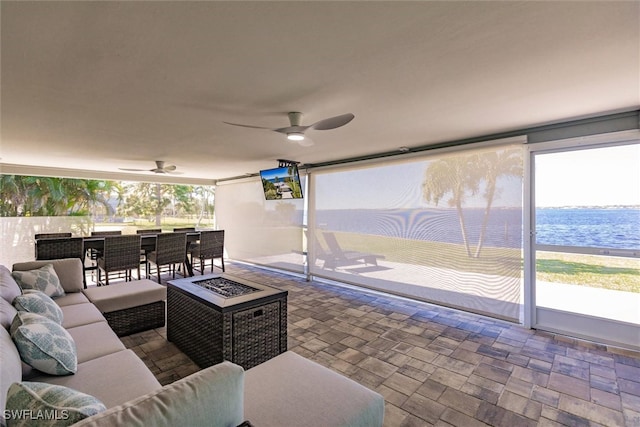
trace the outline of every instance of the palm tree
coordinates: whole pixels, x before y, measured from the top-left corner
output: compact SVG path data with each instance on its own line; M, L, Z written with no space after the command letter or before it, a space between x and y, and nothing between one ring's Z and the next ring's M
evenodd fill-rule
M486 203L480 234L474 257L478 258L484 242L489 215L494 198L499 194L500 189L497 188L497 181L500 176L509 176L522 177L523 171L523 165L522 148L509 148L498 151L490 151L483 153L478 156L478 169L482 174L482 178L485 183L485 189L484 196Z
M47 177L21 176L12 175L0 175L0 192L2 196L1 215L8 216L28 215L35 216L57 216L73 214L88 214L89 208L93 205L101 205L109 209L108 196L114 183L110 181L74 179Z
M451 196L447 201L450 206L455 206L458 214L464 245L469 257L479 257L484 243L489 216L493 202L500 191L497 185L498 178L505 176L522 176L522 150L518 148L508 148L498 151L493 150L469 155L455 155L447 157L430 164L426 171L423 186L423 196L426 201L433 202L437 205L446 195L451 194ZM478 241L475 251L472 255L467 235L467 231L462 209L466 196L477 194L483 182L484 184L484 196L486 203Z
M13 175L0 175L0 216L8 217L13 216L18 216L19 210L23 207L27 197L25 184L21 177Z
M425 180L422 187L424 199L428 202L434 202L436 206L446 195L451 194L451 197L447 201L448 205L456 208L459 220L463 241L468 256L471 257L471 251L468 240L467 233L462 207L467 191L474 195L478 190L478 182L474 165L477 164L476 155L472 155L464 156L457 155L450 156L429 164L425 173Z

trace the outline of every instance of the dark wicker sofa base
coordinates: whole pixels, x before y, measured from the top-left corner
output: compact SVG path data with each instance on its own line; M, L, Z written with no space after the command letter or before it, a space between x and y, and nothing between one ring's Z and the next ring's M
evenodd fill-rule
M139 332L165 326L165 301L159 301L153 303L116 311L103 314L113 331L119 336L124 336Z

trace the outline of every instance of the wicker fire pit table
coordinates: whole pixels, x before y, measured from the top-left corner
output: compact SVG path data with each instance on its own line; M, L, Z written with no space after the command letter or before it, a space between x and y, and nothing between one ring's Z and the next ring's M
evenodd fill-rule
M167 338L202 368L227 360L248 369L287 351L287 292L224 274L210 274L169 281L167 292Z

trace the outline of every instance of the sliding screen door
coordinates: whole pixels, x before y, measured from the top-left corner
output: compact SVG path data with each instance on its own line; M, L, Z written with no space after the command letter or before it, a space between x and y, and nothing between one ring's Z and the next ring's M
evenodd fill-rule
M634 141L608 143L600 138L597 145L585 145L585 139L542 146L532 152L534 193L533 198L533 236L535 316L534 327L599 341L640 348L640 142Z

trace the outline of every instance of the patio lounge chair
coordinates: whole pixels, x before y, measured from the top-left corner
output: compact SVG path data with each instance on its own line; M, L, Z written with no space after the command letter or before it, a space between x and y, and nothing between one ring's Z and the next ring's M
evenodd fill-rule
M384 259L384 256L375 254L352 251L344 251L340 246L334 234L329 232L323 232L323 236L329 251L321 255L324 260L323 268L327 268L334 269L339 266L352 265L362 263L377 266L377 259Z

